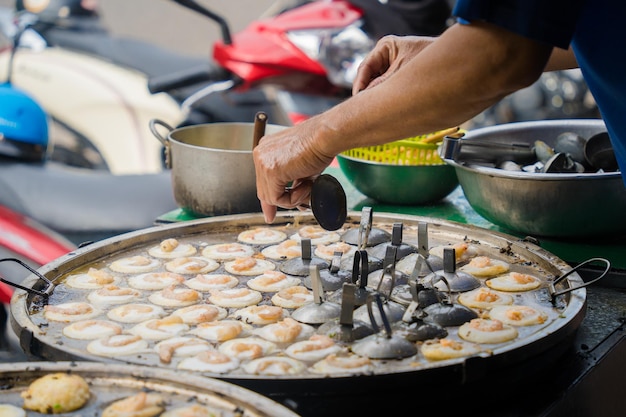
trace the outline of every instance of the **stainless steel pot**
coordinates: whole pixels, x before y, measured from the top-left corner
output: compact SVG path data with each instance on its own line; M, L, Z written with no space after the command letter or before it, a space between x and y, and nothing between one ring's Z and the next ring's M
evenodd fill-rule
M172 169L172 186L175 200L180 207L198 215L217 215L259 212L261 207L256 194L256 179L252 155L254 123L217 123L188 126L175 129L160 120L151 120L150 128L155 137L164 144L165 148L167 166ZM285 126L273 125L266 125L265 133L270 134L283 130ZM161 134L156 126L161 126L168 130L167 137Z

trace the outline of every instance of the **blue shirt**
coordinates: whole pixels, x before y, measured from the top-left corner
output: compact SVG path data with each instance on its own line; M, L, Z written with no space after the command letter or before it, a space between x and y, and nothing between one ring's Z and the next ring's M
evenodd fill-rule
M453 11L453 15L466 21L481 20L494 24L518 34L549 45L565 49L571 44L583 76L597 104L610 136L623 178L626 184L626 111L626 2L611 0L458 0Z

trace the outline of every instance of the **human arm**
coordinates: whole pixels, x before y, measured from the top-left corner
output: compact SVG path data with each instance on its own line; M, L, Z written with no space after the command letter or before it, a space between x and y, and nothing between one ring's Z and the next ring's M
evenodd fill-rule
M310 194L310 181L322 172L339 152L356 147L381 144L415 135L424 134L463 123L512 92L532 84L543 70L553 49L548 45L528 39L487 23L454 24L434 41L425 46L411 59L396 68L384 81L364 90L329 110L296 126L265 137L253 152L257 175L257 191L267 221L272 222L277 206L292 208L307 202ZM284 193L285 185L292 180L303 184L289 193Z

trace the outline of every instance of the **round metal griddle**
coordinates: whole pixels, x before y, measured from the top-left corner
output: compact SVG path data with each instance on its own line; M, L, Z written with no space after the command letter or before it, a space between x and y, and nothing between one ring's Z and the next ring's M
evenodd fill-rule
M142 391L160 393L165 401L165 410L196 404L203 405L220 412L222 417L272 417L276 416L297 417L296 413L273 401L256 393L226 382L195 375L135 365L109 364L86 362L20 362L9 364L0 364L0 403L22 407L23 401L20 395L35 380L45 375L60 372L75 374L84 378L90 387L91 397L85 406L77 410L62 414L68 416L101 415L103 410L113 402L136 394ZM28 410L28 416L46 415Z
M301 394L332 395L385 390L389 382L420 387L437 386L443 383L447 387L461 386L532 360L537 363L538 358L546 357L571 341L585 314L586 294L580 275L574 272L558 282L558 290L570 290L552 300L546 287L529 294L533 301L553 308L551 322L532 331L520 329L520 337L514 341L470 357L433 362L417 357L382 362L370 374L354 376L346 375L332 376L309 373L297 375L267 377L236 372L222 375L202 374L237 384L274 398ZM182 241L213 243L233 242L240 231L265 225L262 214L244 214L218 217L160 226L129 233L95 243L77 250L44 266L38 271L54 283L73 271L83 269L89 265L109 262L117 257L133 255L168 238L176 238ZM417 244L417 223L428 222L430 246L466 242L480 246L481 252L505 259L515 267L530 268L550 283L567 272L571 272L571 267L554 255L531 243L503 234L471 226L424 217L382 213L373 215L373 226L390 229L394 223L402 222L404 226L404 243ZM133 364L161 367L156 355L141 355L113 359L92 355L82 345L60 337L60 329L42 322L36 311L42 307L37 305L37 297L22 290L17 290L11 302L12 326L18 335L24 351L35 358L50 360L84 360L115 363L126 362ZM303 226L316 224L311 214L297 212L281 212L271 227L280 227L293 231ZM360 213L349 212L343 230L359 227ZM32 274L24 282L25 287L40 290L44 283ZM58 286L52 297L63 297Z

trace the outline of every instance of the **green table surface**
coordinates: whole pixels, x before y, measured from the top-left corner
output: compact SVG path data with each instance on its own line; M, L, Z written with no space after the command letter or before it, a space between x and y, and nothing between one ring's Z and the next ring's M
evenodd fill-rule
M522 239L528 235L505 229L493 224L474 211L464 196L462 188L458 187L444 199L434 204L417 206L410 206L392 205L381 203L362 194L352 186L337 166L331 166L324 172L336 177L342 185L346 193L348 210L360 211L364 206L372 207L374 213L394 213L436 218L470 225L507 234ZM531 236L537 240L540 247L552 253L573 266L589 259L598 257L608 259L613 269L626 270L626 237L616 238L575 240L571 239L559 239ZM162 216L156 221L160 223L178 222L197 219L197 216L182 209L177 209ZM389 186L401 186L393 184Z

